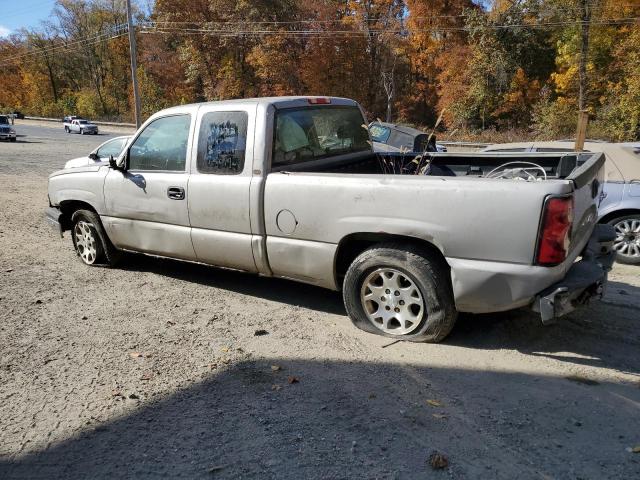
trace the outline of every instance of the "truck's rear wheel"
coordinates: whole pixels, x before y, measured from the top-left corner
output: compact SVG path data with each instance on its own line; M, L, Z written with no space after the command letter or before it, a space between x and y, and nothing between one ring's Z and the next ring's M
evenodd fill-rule
M607 222L614 227L616 237L614 241L614 248L616 251L616 260L621 263L636 265L640 265L640 214L635 214L616 218Z
M408 341L436 343L444 339L452 330L457 317L450 281L446 268L441 260L411 246L388 244L381 244L365 251L354 260L346 274L343 287L343 296L346 310L355 326L368 332Z
M116 264L119 259L120 255L108 238L96 213L88 210L77 210L72 216L72 228L71 233L74 247L77 254L83 263L90 265L107 265L112 266Z
M65 126L64 129L65 127L65 132L67 133L71 133L70 132L69 128Z

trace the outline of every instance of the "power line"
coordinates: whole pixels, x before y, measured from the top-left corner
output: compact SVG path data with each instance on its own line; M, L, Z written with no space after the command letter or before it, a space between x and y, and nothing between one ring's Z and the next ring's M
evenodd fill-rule
M228 30L221 28L211 28L159 27L158 24L171 23L196 26L201 25L208 27L212 24L208 22L144 22L138 27L141 33L156 34L198 35L224 37L241 37L275 35L287 38L314 37L321 38L353 38L364 34L377 35L392 35L418 33L447 32L462 32L469 31L470 27L462 27L434 25L426 28L417 29L413 28L395 29L376 28L364 30L358 29L339 30L335 29L303 29L299 30L258 28L254 29ZM13 55L2 59L2 65L7 65L14 61L40 55L48 54L62 50L68 50L79 45L90 46L128 34L127 24L118 24L107 32L103 32L74 40L68 43L38 48L34 51ZM581 20L569 22L542 22L538 23L483 25L478 28L499 30L517 28L554 28L581 25ZM640 17L619 18L605 19L589 22L593 26L615 26L635 24L640 21ZM244 23L258 26L268 22L212 22L216 24L227 26L238 25ZM72 49L78 51L82 49Z
M434 25L430 27L421 29L411 29L407 28L401 29L380 28L363 30L356 29L350 30L322 29L302 29L298 30L284 29L279 30L259 28L253 29L229 30L221 28L199 28L148 26L153 24L142 25L141 33L205 34L215 36L254 36L269 35L292 36L317 35L344 35L383 34L427 33L437 31L468 31L473 28L467 26L461 27ZM551 28L581 25L582 21L577 20L570 22L565 21L512 24L491 24L479 26L479 28L489 29L536 28ZM611 26L635 24L640 21L640 17L628 17L597 20L588 22L591 26ZM190 25L198 25L196 21ZM200 25L208 25L205 23L200 23Z
M126 24L118 24L111 31L94 34L74 40L70 42L46 47L35 47L36 51L26 53L22 53L7 57L3 59L4 63L34 55L47 54L56 51L66 49L79 44L92 45L97 43L86 43L98 39L102 39L106 40L114 37L112 35L120 36L122 34L126 34L127 32Z
M19 55L20 56L9 57L12 59L4 59L0 64L0 66L9 66L17 60L24 59L31 57L36 57L45 53L49 53L54 50L52 49L44 52L40 50ZM102 38L98 38L92 41L84 41L80 42L87 46L91 46L99 44L107 41L113 39L119 38L127 35L129 33L126 32ZM68 50L76 52L82 51L82 49L76 47L71 49L70 45L61 45L56 47L55 50Z

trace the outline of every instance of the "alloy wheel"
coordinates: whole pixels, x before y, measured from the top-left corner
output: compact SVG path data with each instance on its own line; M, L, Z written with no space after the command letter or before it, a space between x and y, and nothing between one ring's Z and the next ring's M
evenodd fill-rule
M77 222L74 228L74 236L76 249L83 262L89 265L91 265L95 263L97 256L96 235L93 227L90 223L80 220L82 221Z
M365 279L362 285L360 298L363 309L370 322L377 328L388 334L397 335L405 335L411 333L419 327L423 319L427 314L423 297L415 281L406 274L393 268L380 268L370 273Z
M616 237L614 243L614 248L618 254L635 259L640 258L640 218L637 219L629 218L617 222L614 226Z

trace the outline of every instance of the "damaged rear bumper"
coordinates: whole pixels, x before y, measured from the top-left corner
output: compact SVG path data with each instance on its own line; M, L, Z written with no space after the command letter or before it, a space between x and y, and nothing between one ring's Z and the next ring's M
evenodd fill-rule
M615 259L615 253L613 246L615 235L614 229L609 225L597 225L582 255L582 259L572 265L563 279L544 290L537 295L532 305L533 310L540 313L543 324L551 324L559 317L569 313L579 307L585 305L593 298L601 298L604 294L607 282L607 276Z

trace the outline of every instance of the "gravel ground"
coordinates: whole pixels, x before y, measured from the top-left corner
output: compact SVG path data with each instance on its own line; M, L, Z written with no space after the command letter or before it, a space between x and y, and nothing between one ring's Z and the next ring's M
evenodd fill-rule
M119 269L87 268L75 257L68 234L61 240L43 223L47 175L70 158L85 154L111 136L64 135L59 125L20 121L18 143L0 143L0 343L0 478L210 478L373 479L458 478L587 479L640 477L640 418L640 269L615 265L606 299L547 328L532 314L522 311L497 315L463 316L446 343L437 345L397 343L356 330L346 318L339 294L308 286L132 254Z

